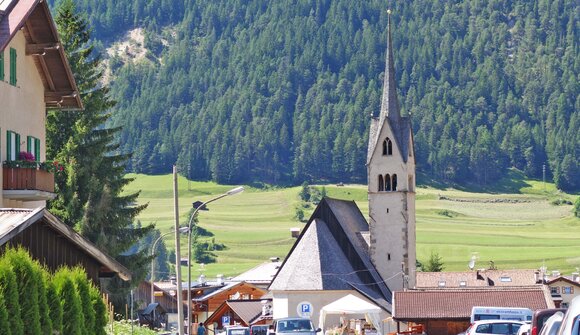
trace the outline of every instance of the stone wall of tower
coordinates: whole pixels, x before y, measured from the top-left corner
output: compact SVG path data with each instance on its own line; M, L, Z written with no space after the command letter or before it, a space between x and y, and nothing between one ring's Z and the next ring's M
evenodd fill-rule
M415 201L415 166L413 156L408 157L406 163L402 158L396 141L392 141L393 148L391 155L383 155L382 148L382 143L385 138L394 139L393 135L387 121L380 132L377 145L368 166L368 186L370 238L371 238L370 254L375 267L392 291L400 290L404 287L411 288L415 285L416 244ZM387 175L392 177L395 173L397 177L397 190L379 190L379 174L385 181Z

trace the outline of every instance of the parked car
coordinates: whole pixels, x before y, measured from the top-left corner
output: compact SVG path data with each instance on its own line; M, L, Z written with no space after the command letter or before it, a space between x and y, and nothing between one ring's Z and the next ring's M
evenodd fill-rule
M572 300L563 318L561 325L557 334L560 335L580 335L580 296L578 296Z
M558 311L547 319L542 328L541 327L540 335L556 335L561 325L564 316L563 312L559 311Z
M269 335L288 335L289 333L295 335L315 335L322 330L319 328L315 329L310 319L304 318L283 318L274 321L269 331Z
M497 335L516 335L521 326L525 325L525 322L521 321L501 320L482 320L473 322L470 326L465 332L466 335L492 334Z
M529 335L530 333L531 324L527 323L523 325L518 329L517 335Z
M237 326L226 326L222 332L217 334L228 335L249 335L249 327Z
M268 325L253 325L251 326L250 327L250 335L268 335L268 331L269 327Z
M558 312L564 312L567 310L562 308L556 309L544 309L536 310L532 318L531 327L531 335L539 335L546 321L553 315Z

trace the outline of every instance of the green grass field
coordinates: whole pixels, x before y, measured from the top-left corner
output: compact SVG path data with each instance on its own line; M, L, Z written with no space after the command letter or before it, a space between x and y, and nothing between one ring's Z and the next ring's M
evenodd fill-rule
M442 257L446 271L466 270L471 256L475 254L479 257L476 267L487 267L491 259L499 269L538 268L544 264L551 270L559 270L566 274L580 267L580 220L572 215L572 205L552 205L554 199L566 199L573 202L577 196L558 192L552 184L526 180L510 174L510 178L518 180L506 181L501 188L486 190L494 193L478 193L452 189L440 189L429 187L417 187L417 256L420 261L426 261L432 252L437 252ZM217 263L204 265L203 271L208 278L221 274L233 276L251 268L275 256L284 258L295 240L290 235L290 227L303 228L304 224L294 219L295 209L300 203L298 195L301 187L261 189L247 187L244 193L224 198L209 205L210 210L199 213L199 225L214 234L215 242L224 244L227 249L215 252L218 257ZM144 224L153 222L164 233L174 228L173 181L171 175L153 176L128 174L135 179L125 191L131 192L141 190L139 202L149 204L148 208L138 218ZM193 182L179 177L179 222L185 226L192 201L205 201L234 187L207 182ZM363 214L369 213L365 185L325 186L328 196L356 201ZM164 241L169 249L174 249L172 234ZM197 277L203 266L198 265L192 268L193 277ZM182 257L186 257L185 236L182 240ZM314 208L310 206L305 213L307 219ZM511 185L509 190L505 185Z

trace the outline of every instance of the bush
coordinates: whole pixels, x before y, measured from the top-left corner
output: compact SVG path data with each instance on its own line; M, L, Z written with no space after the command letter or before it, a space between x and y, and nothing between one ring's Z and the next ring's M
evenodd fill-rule
M54 281L59 299L60 299L63 310L63 322L63 334L70 335L84 335L83 331L84 321L82 311L81 301L72 278L73 274L69 268L62 267L54 276Z
M26 327L26 334L42 334L41 327L38 294L38 286L36 274L33 268L33 262L25 249L20 248L18 249L8 249L4 255L5 259L9 262L16 277L18 288L21 317Z
M11 268L10 264L3 258L0 262L0 295L2 295L7 312L10 317L11 327L11 335L24 335L24 328L21 316L17 281L14 273Z
M574 208L573 210L574 214L576 217L580 217L580 197L578 197L575 202L574 204Z
M46 273L47 271L37 263L34 263L33 266L35 273L38 289L37 291L38 295L39 312L41 325L41 334L51 334L53 329L52 322L50 316L48 303L47 298L46 282L42 273Z
M56 287L53 281L48 272L44 272L43 274L46 285L46 289L47 303L49 310L49 316L51 320L52 326L53 331L59 334L63 334L63 311L61 303L57 293Z
M80 299L84 324L83 329L83 335L95 335L95 312L93 309L92 300L90 294L90 285L86 273L81 268L77 267L72 270L72 278L73 280Z
M98 289L94 285L90 285L89 290L90 288L90 294L91 302L95 316L94 325L95 323L95 335L106 335L105 327L106 327L108 321L107 314L107 307Z
M6 304L4 300L4 296L0 292L0 334L4 334L11 335L11 327L9 323L8 316L8 309Z

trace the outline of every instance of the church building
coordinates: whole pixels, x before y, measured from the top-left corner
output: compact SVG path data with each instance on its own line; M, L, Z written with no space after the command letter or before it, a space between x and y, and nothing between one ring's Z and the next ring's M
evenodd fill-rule
M397 96L390 19L389 14L388 40L381 109L371 116L367 161L369 212L369 223L353 201L324 198L317 207L268 288L273 300L274 319L291 316L309 317L317 325L323 307L350 295L378 307L380 311L375 327L382 334L392 331L383 321L392 314L392 292L414 287L416 255L415 246L415 173L414 146L410 117L401 114ZM328 324L339 324L338 316L326 318Z

